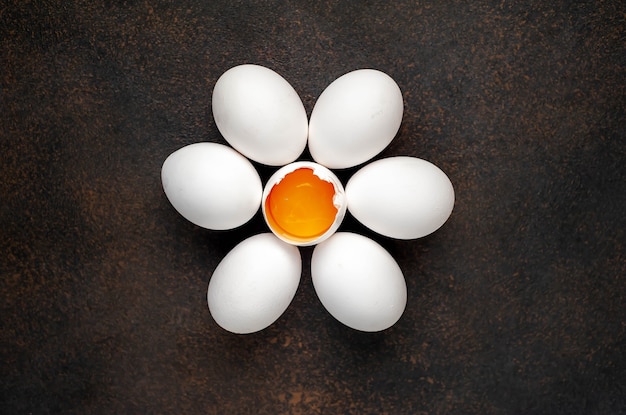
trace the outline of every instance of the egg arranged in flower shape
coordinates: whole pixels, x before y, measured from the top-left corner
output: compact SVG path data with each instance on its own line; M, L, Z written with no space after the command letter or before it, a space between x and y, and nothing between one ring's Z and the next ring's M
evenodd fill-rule
M260 163L275 166L281 166L296 160L304 150L307 142L308 125L306 112L300 97L291 85L281 76L270 69L256 65L247 64L234 67L225 72L217 81L213 90L212 101L212 110L217 127L226 141L245 156Z
M181 215L194 224L208 229L223 230L235 228L249 221L258 210L262 194L262 184L258 173L247 159L231 148L220 144L202 142L186 146L169 155L162 166L161 175L164 192L173 206Z
M198 226L218 230L232 229L249 221L260 208L270 232L252 236L238 244L217 266L208 284L207 299L210 313L219 326L233 333L248 334L264 329L281 317L295 295L300 282L301 258L298 246L315 246L311 260L312 283L321 303L335 319L356 330L371 332L384 330L395 324L404 312L407 300L406 284L400 266L382 246L365 236L338 231L347 211L373 232L395 239L413 239L425 236L440 228L451 214L455 200L453 186L446 174L430 162L414 157L400 156L381 159L360 168L348 181L345 187L330 169L353 167L366 162L384 150L398 133L403 113L403 101L400 88L388 74L372 69L361 69L345 74L329 85L316 102L309 123L301 100L291 85L279 74L262 66L246 64L229 69L215 83L212 106L217 128L233 149L216 143L195 143L172 153L163 164L161 175L165 193L176 210L184 217ZM262 164L279 167L262 188L258 174L246 157ZM296 161L308 144L313 161Z
M329 168L349 168L368 161L382 151L393 139L400 127L403 114L403 99L400 88L390 76L380 71L369 69L360 69L343 75L330 84L322 93L315 104L310 118L308 144L311 155L315 161Z

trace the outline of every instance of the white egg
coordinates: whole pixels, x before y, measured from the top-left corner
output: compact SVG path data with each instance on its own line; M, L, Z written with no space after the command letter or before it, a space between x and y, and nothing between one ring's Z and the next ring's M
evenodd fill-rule
M343 75L330 84L322 93L318 99L311 114L308 144L311 155L315 161L329 168L348 168L365 162L381 152L392 140L399 129L403 114L403 98L399 87L391 77L381 71L370 69L360 69Z
M450 216L454 206L455 196L451 181L443 171L428 161L413 157L400 156L378 160L361 168L351 177L346 186L346 196L348 203L348 209L355 218L373 231L386 236L399 239L411 239L423 237L440 228Z
M190 222L207 229L222 230L235 228L249 221L259 209L262 193L262 185L259 175L249 160L231 148L217 143L202 142L186 146L169 155L162 166L161 177L165 194L175 209Z
M311 260L311 273L315 290L320 300L329 313L342 323L354 329L369 332L379 331L389 328L398 321L405 309L407 298L406 284L400 267L390 254L376 242L364 236L352 233L338 232L315 247Z
M233 248L217 266L209 282L207 294L208 307L212 316L218 325L232 333L245 334L259 331L269 326L281 316L290 304L298 288L302 269L301 258L298 248L281 241L270 232L253 236L243 241Z
M308 130L308 121L304 106L299 96L292 86L282 77L271 69L257 65L246 64L231 68L222 75L215 84L212 97L212 110L217 127L227 142L248 158L263 164L277 166L289 163L297 159L306 146Z
M314 245L330 237L339 227L344 219L347 207L343 185L335 174L325 167L313 162L302 161L289 164L276 171L268 180L263 192L262 201L262 210L265 221L272 232L279 238L288 243L300 246L307 246Z

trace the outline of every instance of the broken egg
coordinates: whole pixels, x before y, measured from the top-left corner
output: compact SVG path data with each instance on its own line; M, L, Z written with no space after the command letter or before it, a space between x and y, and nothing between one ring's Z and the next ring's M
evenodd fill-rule
M347 208L343 186L335 174L325 167L313 162L303 161L289 164L276 171L269 179L264 189L262 197L262 210L266 223L274 234L283 241L293 245L304 246L314 245L327 239L338 229L345 215Z

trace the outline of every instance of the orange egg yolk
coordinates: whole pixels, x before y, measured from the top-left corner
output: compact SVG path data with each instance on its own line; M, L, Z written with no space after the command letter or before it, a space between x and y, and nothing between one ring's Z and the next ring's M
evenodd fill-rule
M335 189L332 183L321 179L313 174L313 170L309 168L299 168L285 175L283 179L272 188L265 202L266 217L269 225L273 230L287 238L297 241L310 241L324 234L333 225L338 210L333 203L333 198L335 194Z

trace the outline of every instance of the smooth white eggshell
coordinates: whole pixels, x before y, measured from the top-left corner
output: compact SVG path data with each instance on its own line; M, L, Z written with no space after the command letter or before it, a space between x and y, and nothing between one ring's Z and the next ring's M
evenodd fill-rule
M222 230L235 228L249 221L259 209L262 193L262 185L259 175L249 160L231 148L217 143L202 142L186 146L169 155L162 166L161 177L165 194L175 209L190 222L207 229Z
M343 75L330 84L322 93L316 102L310 118L308 144L311 155L315 161L329 168L348 168L365 162L381 152L393 139L400 127L403 114L403 98L399 87L389 75L375 69L360 69Z
M270 233L263 233L251 237L243 241L233 248L217 266L209 282L207 296L209 310L216 323L226 330L240 334L252 333L268 327L282 315L292 300L298 288L302 268L300 252L297 247L284 243Z
M212 110L217 127L227 142L248 158L263 164L277 166L289 163L297 159L306 146L308 130L308 121L304 106L299 96L292 86L279 74L268 68L257 65L245 64L228 69L217 81L214 87L212 98Z
M348 201L348 209L355 218L373 231L386 236L399 239L411 239L423 237L440 228L450 216L454 206L455 196L451 181L443 171L428 161L413 157L399 156L378 160L363 167L352 176L346 186L346 197Z
M266 223L272 232L280 239L288 243L299 246L309 246L317 244L327 239L336 232L343 220L347 210L347 206L344 187L338 177L331 171L325 167L316 163L307 161L301 161L292 163L282 167L273 174L268 180L263 191L261 207L264 218ZM334 205L337 209L337 213L334 221L330 228L322 235L314 239L302 241L303 240L293 240L286 236L276 232L272 227L267 219L266 204L266 200L274 186L279 183L287 174L301 168L308 168L312 170L315 175L326 181L330 182L334 186L335 194L333 200Z
M400 267L390 254L376 242L364 236L352 233L338 232L315 247L311 260L311 273L315 290L320 300L329 313L342 323L354 329L370 332L379 331L389 328L399 320L406 306L407 296L406 284Z

